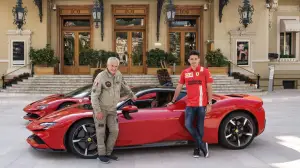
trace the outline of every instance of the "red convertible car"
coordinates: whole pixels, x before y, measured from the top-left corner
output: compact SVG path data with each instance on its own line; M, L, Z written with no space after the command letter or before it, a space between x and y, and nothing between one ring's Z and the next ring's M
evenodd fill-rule
M185 145L193 144L193 139L185 128L184 117L186 102L186 91L182 90L175 104L170 106L166 106L174 94L175 88L149 88L136 93L137 97L144 97L143 99L135 101L128 100L121 102L117 105L118 112L119 134L115 147L116 149L131 148ZM32 121L27 127L33 134L27 138L27 142L35 149L55 151L68 151L83 158L96 158L97 154L96 137L96 133L92 116L92 107L90 103L82 103L67 107L61 110L52 113L38 120ZM258 97L247 95L213 95L213 101L212 110L206 114L204 140L211 144L220 144L224 147L231 149L242 149L248 146L256 136L260 135L265 130L265 112L263 106L263 101Z

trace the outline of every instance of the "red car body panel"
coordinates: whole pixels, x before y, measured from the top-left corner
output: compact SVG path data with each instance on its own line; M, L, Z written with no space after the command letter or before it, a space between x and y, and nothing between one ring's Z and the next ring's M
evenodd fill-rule
M75 104L86 103L90 103L89 96L82 97L80 98L64 97L64 95L62 94L54 94L56 95L51 95L40 100L34 102L24 107L23 111L27 113L23 118L26 120L31 120L31 121L39 119L49 114L50 114L58 109L59 105L66 102L71 102ZM138 100L149 99L153 97L155 97L155 93L151 94L148 94L138 98ZM37 107L41 105L48 105L46 109L41 110ZM28 117L28 114L35 114L33 115L39 116L35 118L31 117ZM130 86L132 88L136 88L131 86ZM135 87L138 88L140 87Z
M139 111L135 113L131 113L132 120L127 120L120 111L118 111L119 129L119 135L116 143L116 147L148 144L153 143L172 140L193 140L193 139L185 128L184 119L185 97L175 104L168 107L147 109L139 109ZM36 148L43 149L48 148L54 150L66 150L65 139L67 133L72 124L82 119L92 118L92 114L91 110L80 108L79 109L77 104L55 112L31 123L26 127L43 141L46 144L40 144L30 136L27 141L30 145ZM205 121L204 135L203 140L211 144L215 144L218 143L219 125L220 127L221 122L230 112L238 110L249 111L252 116L256 119L257 129L257 135L261 134L265 128L265 112L262 106L263 104L262 100L258 98L245 95L240 95L243 99L217 95L212 96L218 102L212 105L212 110L206 114ZM45 130L39 124L45 122L58 122L55 126Z
M23 118L26 120L35 120L43 117L57 110L58 107L63 103L67 102L71 102L76 104L81 103L89 103L90 101L88 97L78 98L74 98L70 97L66 98L59 94L55 94L57 95L52 95L47 97L43 99L32 103L24 107L23 111L29 114L34 114L40 116L36 118L28 117L26 114ZM47 107L46 108L41 110L37 107L41 105L47 105Z

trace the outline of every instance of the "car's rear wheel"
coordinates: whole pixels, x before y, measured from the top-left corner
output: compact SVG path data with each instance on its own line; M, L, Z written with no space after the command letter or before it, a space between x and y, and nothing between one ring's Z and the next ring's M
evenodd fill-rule
M76 155L82 158L88 159L92 159L97 157L98 156L97 149L97 142L95 125L93 119L84 119L74 124L71 128L68 135L68 139L67 143L69 150Z
M222 122L219 131L219 135L220 143L223 147L231 149L241 149L246 148L253 140L255 136L256 126L256 125L254 121L251 116L243 112L239 112L237 113L233 113L228 115Z

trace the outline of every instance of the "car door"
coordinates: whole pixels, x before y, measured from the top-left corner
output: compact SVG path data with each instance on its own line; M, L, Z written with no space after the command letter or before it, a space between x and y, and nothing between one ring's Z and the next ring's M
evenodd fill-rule
M118 116L120 125L119 133L119 137L116 146L131 145L139 145L169 141L183 140L179 133L184 131L180 123L184 120L182 113L178 111L174 111L169 107L157 107L155 108L146 108L138 109L138 112L129 114L132 118L131 120L127 120L121 112Z

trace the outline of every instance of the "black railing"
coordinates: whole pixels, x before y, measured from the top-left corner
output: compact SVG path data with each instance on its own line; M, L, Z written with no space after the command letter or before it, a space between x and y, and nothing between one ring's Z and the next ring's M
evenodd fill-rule
M5 89L6 87L5 77L13 73L14 72L15 72L23 68L29 66L27 65L31 65L31 73L30 73L32 77L34 74L33 66L32 62L29 63L15 70L8 73L2 75L2 88Z
M260 75L252 72L244 68L237 65L230 61L227 62L229 62L228 67L228 76L232 76L231 67L231 65L233 65L250 73L256 76L256 81L257 89L261 88L260 87Z

